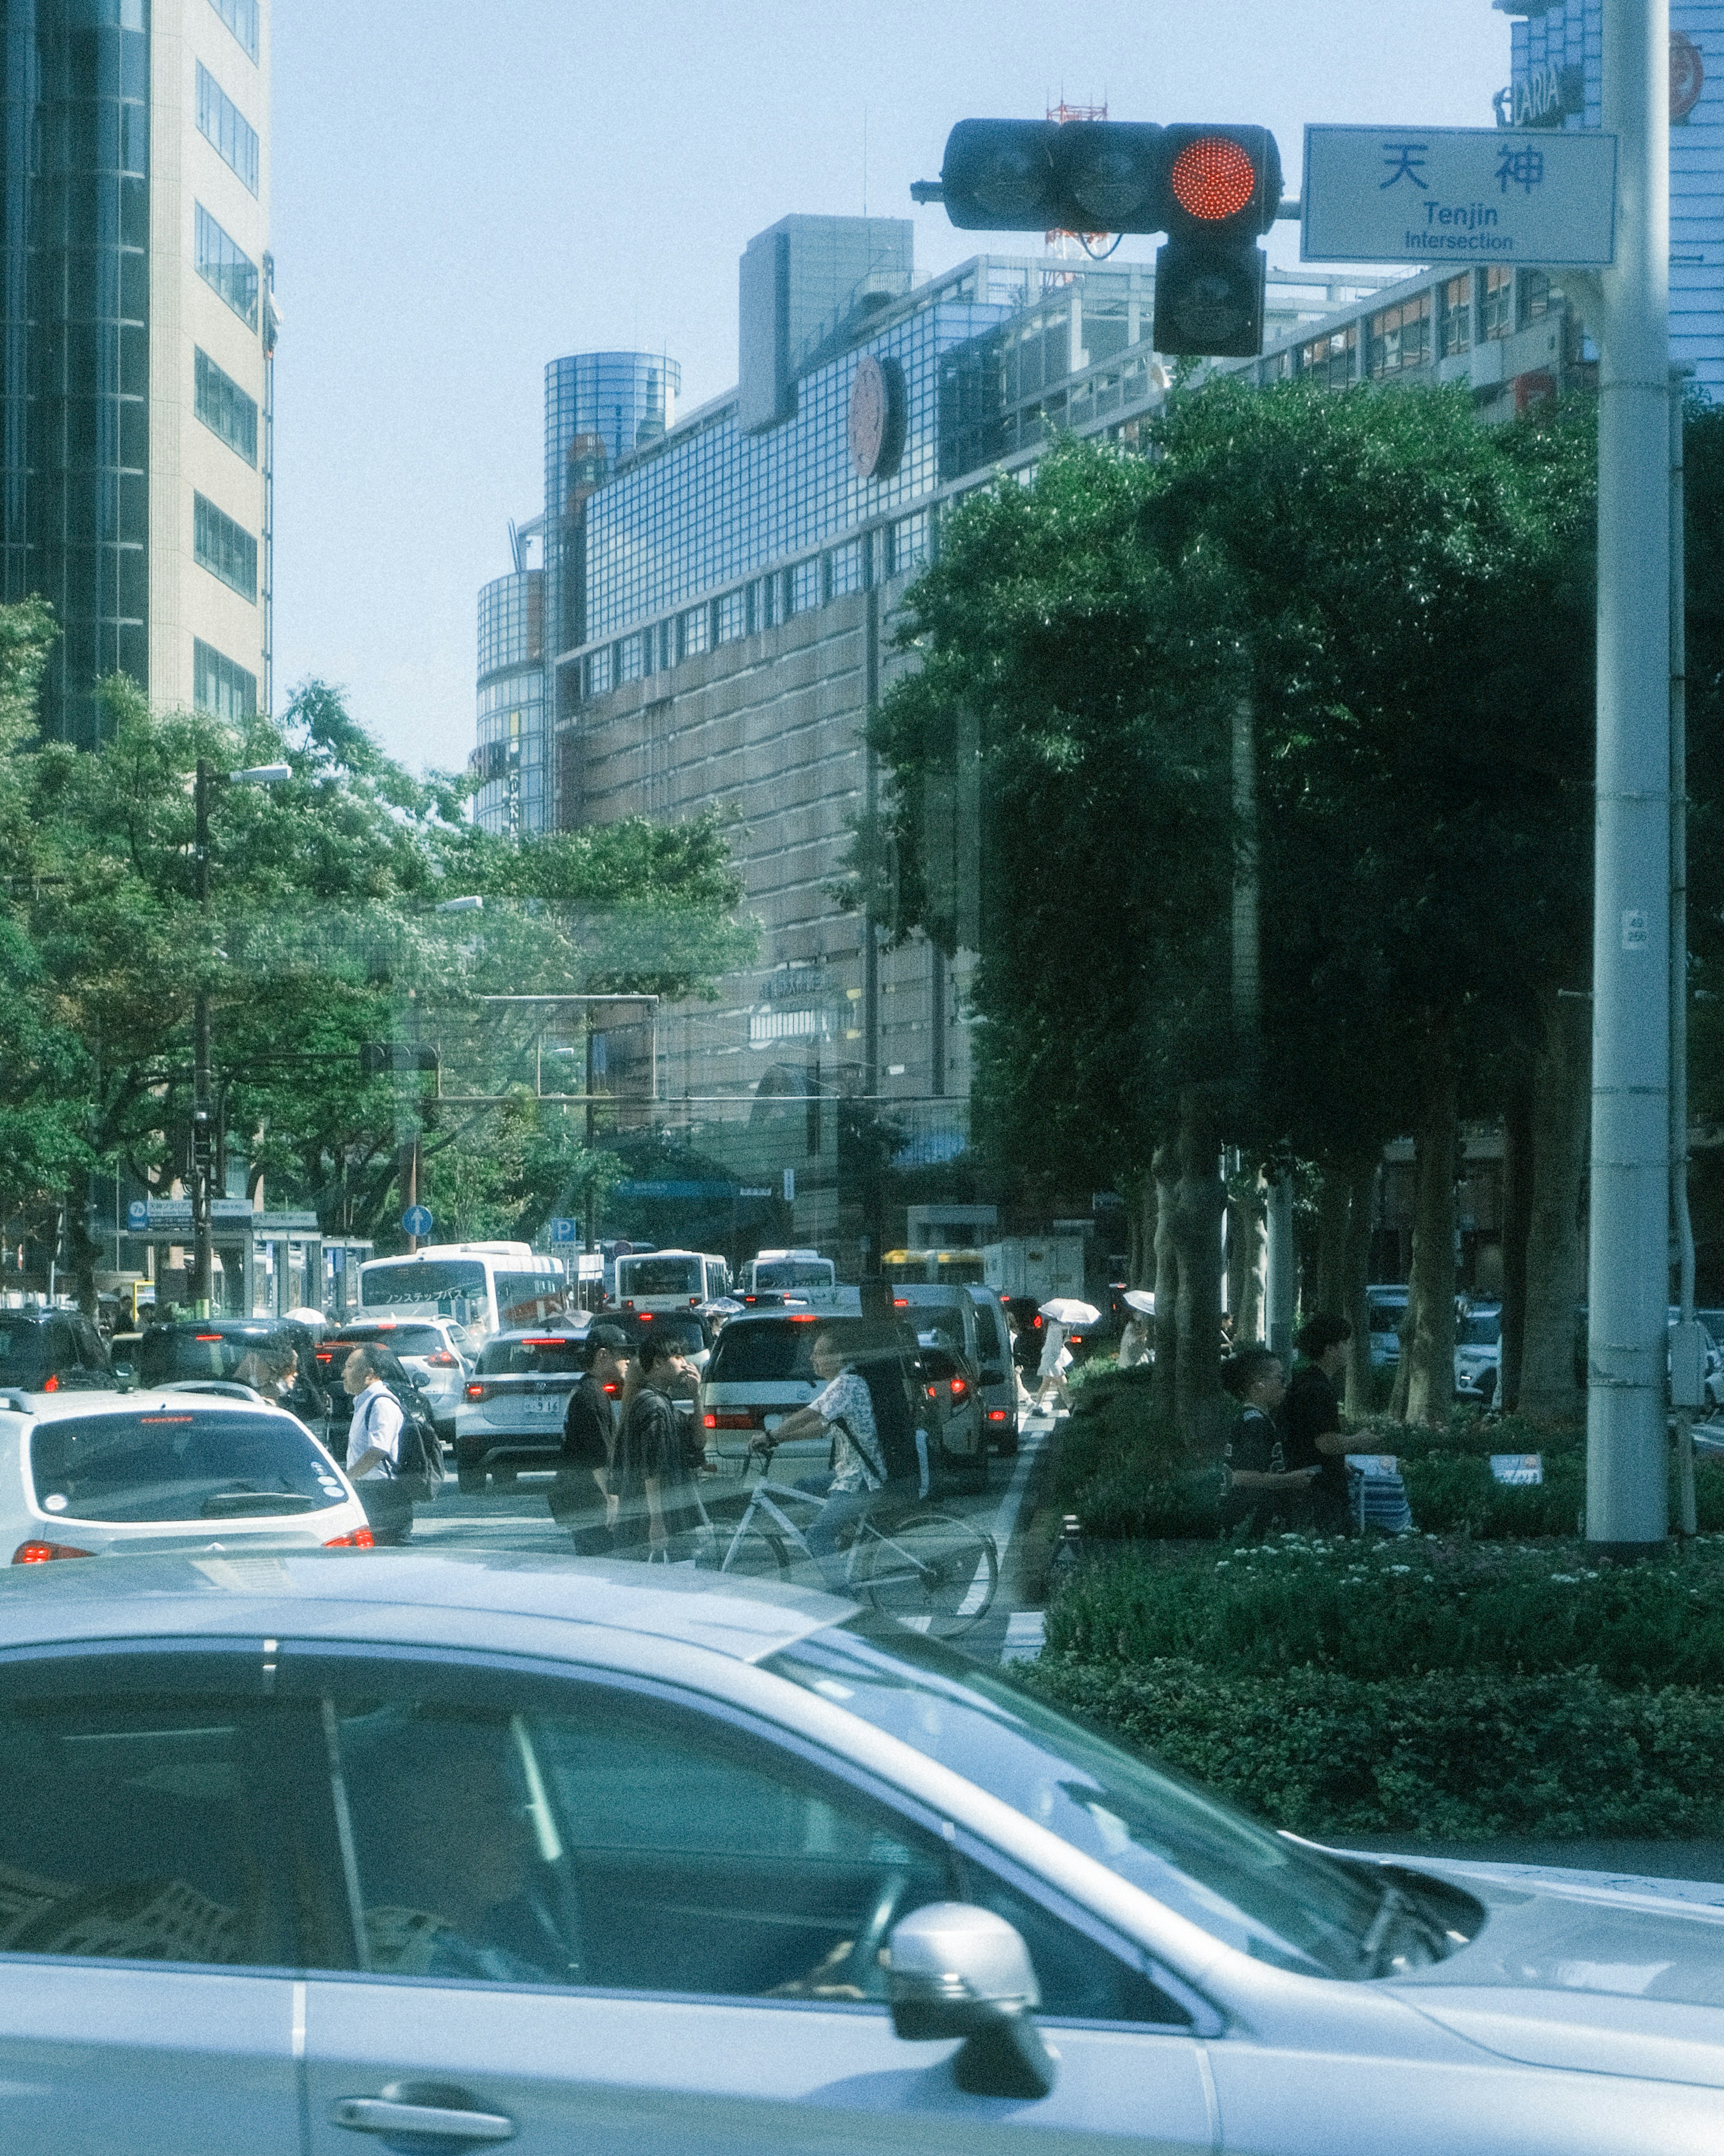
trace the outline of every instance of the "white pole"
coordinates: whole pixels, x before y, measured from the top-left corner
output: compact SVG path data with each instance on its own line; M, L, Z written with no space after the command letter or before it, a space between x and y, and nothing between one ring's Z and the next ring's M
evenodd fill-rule
M1595 1552L1628 1557L1661 1549L1667 1537L1666 1332L1669 1286L1669 701L1668 0L1604 0L1603 125L1619 139L1615 262L1600 275L1598 644L1593 1122L1590 1208L1587 1540Z
M1283 1174L1270 1185L1268 1203L1267 1338L1270 1348L1290 1366L1296 1309L1296 1280L1293 1222L1293 1185L1290 1175Z
M1697 1533L1693 1436L1694 1409L1704 1404L1705 1353L1695 1319L1696 1251L1688 1197L1689 1150L1687 1074L1687 937L1684 385L1691 368L1671 367L1670 397L1670 1201L1679 1267L1680 1334L1672 1337L1671 1398L1675 1439L1680 1530L1686 1537Z

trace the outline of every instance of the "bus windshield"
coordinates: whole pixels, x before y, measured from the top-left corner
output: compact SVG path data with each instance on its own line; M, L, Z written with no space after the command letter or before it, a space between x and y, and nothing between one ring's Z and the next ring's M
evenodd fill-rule
M786 1260L767 1262L757 1261L752 1277L756 1290L768 1291L827 1287L834 1284L835 1269L832 1260Z
M682 1257L656 1256L619 1259L618 1265L619 1299L638 1299L649 1296L702 1297L705 1292L702 1261L698 1255Z
M407 1260L395 1263L375 1263L366 1265L362 1275L362 1302L368 1306L448 1301L457 1297L475 1300L483 1304L487 1298L484 1265L475 1260Z

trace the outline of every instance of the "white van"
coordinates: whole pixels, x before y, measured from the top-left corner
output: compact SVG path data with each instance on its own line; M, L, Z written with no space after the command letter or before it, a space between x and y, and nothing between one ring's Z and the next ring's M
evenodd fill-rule
M361 1319L372 1317L385 1311L451 1317L476 1336L487 1337L500 1331L547 1323L567 1308L568 1283L562 1261L533 1251L526 1243L498 1241L428 1245L411 1255L369 1260L360 1267Z
M657 1312L690 1308L727 1294L730 1285L729 1269L723 1258L686 1250L670 1250L619 1256L616 1261L616 1301L623 1311Z

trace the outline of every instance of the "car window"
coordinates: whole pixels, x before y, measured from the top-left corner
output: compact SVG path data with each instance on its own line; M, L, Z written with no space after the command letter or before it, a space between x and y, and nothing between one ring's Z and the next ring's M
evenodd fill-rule
M46 1328L38 1323L24 1322L20 1317L0 1323L0 1383L33 1388L46 1366Z
M586 1350L582 1339L572 1336L546 1336L533 1338L492 1340L481 1351L475 1368L480 1376L581 1373L586 1367Z
M303 1958L295 1939L292 1843L314 1820L316 1797L295 1779L304 1762L297 1747L284 1742L285 1720L256 1699L222 1696L43 1694L35 1683L19 1697L0 1668L0 1754L6 1761L7 1804L0 1807L0 1953L290 1968Z
M642 1314L624 1323L623 1328L634 1346L654 1334L670 1333L680 1345L685 1353L695 1354L706 1346L705 1330L697 1317L685 1317L670 1312Z
M707 1373L710 1381L716 1383L755 1383L814 1379L810 1354L819 1325L814 1319L788 1318L749 1322L732 1321L721 1332L713 1348Z
M1463 1345L1496 1345L1501 1341L1501 1317L1499 1312L1493 1312L1487 1313L1476 1313L1462 1321L1458 1329L1458 1343Z
M374 1340L389 1348L397 1356L428 1356L447 1352L444 1334L433 1326L397 1325L389 1327L355 1328L341 1337L352 1342Z
M511 1712L398 1691L332 1709L368 1960L375 1972L512 1983L574 1983L614 1989L714 1996L842 2000L884 1999L879 1949L896 1918L932 1900L971 1898L998 1909L1024 1934L1050 2015L1163 2022L1178 2013L1138 1972L998 1876L960 1863L937 1836L748 1732L617 1687L567 1686L566 1709Z
M56 1517L119 1523L275 1517L310 1512L344 1503L346 1494L328 1462L295 1420L284 1414L237 1414L190 1407L125 1410L39 1422L28 1436L28 1468L38 1506Z

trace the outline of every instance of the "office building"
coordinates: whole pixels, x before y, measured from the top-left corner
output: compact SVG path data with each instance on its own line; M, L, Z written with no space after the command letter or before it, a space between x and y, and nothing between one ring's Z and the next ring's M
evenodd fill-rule
M269 701L271 377L275 327L269 235L269 0L0 0L0 598L38 595L53 603L61 629L43 690L42 722L48 737L90 745L99 734L95 684L115 670L131 676L157 706L192 706L237 716Z
M1724 6L1720 0L1670 0L1670 333L1672 361L1692 368L1696 383L1715 399L1724 395ZM1602 124L1603 0L1491 0L1494 7L1511 18L1511 82L1496 100L1499 121L1526 127L1598 128Z

